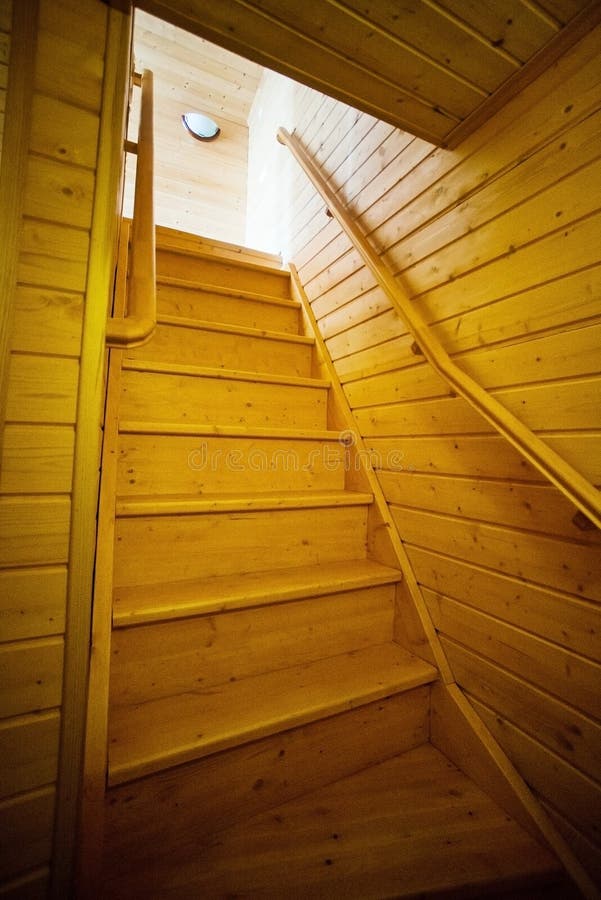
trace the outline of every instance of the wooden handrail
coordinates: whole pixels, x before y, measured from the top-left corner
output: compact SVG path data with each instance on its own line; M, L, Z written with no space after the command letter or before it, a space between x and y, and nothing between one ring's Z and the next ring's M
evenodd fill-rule
M318 167L308 154L297 136L280 127L277 134L279 142L288 147L347 234L396 310L408 327L425 358L432 366L451 386L454 391L465 399L534 466L566 496L597 528L601 528L601 493L585 478L539 438L530 429L453 362L444 348L425 322L387 266L369 243L358 223L350 215L346 207L324 178Z
M134 208L131 235L130 265L128 278L127 311L125 317L113 317L108 320L106 335L107 345L123 348L142 345L151 337L156 327L156 281L154 195L154 134L153 111L153 72L145 69L141 78L141 105L137 152Z

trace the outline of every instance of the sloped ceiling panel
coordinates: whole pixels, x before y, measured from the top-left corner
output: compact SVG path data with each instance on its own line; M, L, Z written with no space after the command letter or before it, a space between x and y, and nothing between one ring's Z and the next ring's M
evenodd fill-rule
M233 51L317 89L440 146L454 146L538 74L601 19L600 0L301 0L139 0L139 6Z

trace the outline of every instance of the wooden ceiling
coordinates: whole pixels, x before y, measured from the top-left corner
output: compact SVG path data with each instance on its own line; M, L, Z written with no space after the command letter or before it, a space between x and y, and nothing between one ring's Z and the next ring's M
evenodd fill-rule
M234 52L324 92L440 146L455 146L548 66L601 19L601 0L137 0L136 5Z

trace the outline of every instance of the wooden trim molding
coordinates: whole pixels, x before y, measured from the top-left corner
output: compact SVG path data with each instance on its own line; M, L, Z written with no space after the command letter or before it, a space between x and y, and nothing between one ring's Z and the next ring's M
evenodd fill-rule
M413 306L410 299L390 270L369 243L357 221L351 217L345 206L302 145L297 136L280 127L277 139L289 148L348 236L414 338L419 350L434 369L451 387L455 392L466 400L517 450L569 499L597 528L601 528L601 492L538 437L522 422L453 362L441 344Z
M63 726L61 732L55 847L52 871L51 897L57 899L72 896L72 888L77 826L79 818L88 680L93 577L95 556L101 428L105 398L105 332L115 270L117 239L120 216L123 161L123 140L128 96L132 17L111 9L107 11L107 39L94 205L88 265L77 411L71 521L63 693Z
M0 425L3 433L10 358L10 351L14 314L14 300L22 219L23 202L31 124L31 117L37 38L37 26L39 11L39 0L21 0L13 4L13 14L2 156L0 168L0 240L3 262L0 268ZM0 434L0 451L3 439Z

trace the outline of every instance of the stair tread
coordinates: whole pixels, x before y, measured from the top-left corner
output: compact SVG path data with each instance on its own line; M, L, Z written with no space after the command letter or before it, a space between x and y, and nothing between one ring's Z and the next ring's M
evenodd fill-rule
M195 377L218 378L228 380L235 380L319 388L322 389L330 387L330 382L322 379L305 377L252 372L221 368L186 365L134 358L124 358L122 365L122 369L149 372L160 374L188 375Z
M291 334L287 332L274 331L241 325L234 325L189 317L166 315L159 315L157 321L159 325L164 325L225 334L234 334L239 336L257 338L296 344L303 346L313 346L315 342L313 337L297 334Z
M250 301L274 305L298 311L301 307L300 301L273 296L265 293L260 293L238 288L205 282L201 283L188 279L165 275L157 273L157 285L164 285L194 291L213 293L245 299Z
M121 433L165 435L214 436L250 438L275 438L295 440L319 440L335 442L344 442L340 439L350 433L331 430L283 428L277 428L246 425L242 426L234 425L217 425L201 423L196 424L188 423L153 422L137 420L121 420L119 428Z
M437 676L436 669L395 644L383 644L209 688L135 705L114 708L111 716L109 784L117 784L139 777L359 706L369 702L432 682Z
M559 864L549 850L541 846L483 792L430 744L423 744L403 754L346 777L223 830L212 840L196 849L193 867L174 857L157 863L157 875L151 886L159 891L177 883L181 897L210 897L243 896L274 900L285 897L309 897L324 900L335 897L363 900L387 898L475 898L505 890L510 897L526 889L554 885L561 877Z
M241 574L150 585L116 588L114 594L113 626L119 627L245 608L315 596L319 596L372 586L394 583L402 579L402 572L371 560L361 559L319 565Z
M278 491L249 494L207 494L198 496L184 495L148 495L122 496L116 498L116 516L131 516L193 514L259 510L269 510L369 505L373 500L373 494L363 492L342 490L330 491L306 491L284 492Z
M289 277L289 269L282 266L282 260L279 256L239 245L215 240L158 225L156 231L156 248L177 254L200 257L218 262L233 264L238 267L256 270L282 277Z

